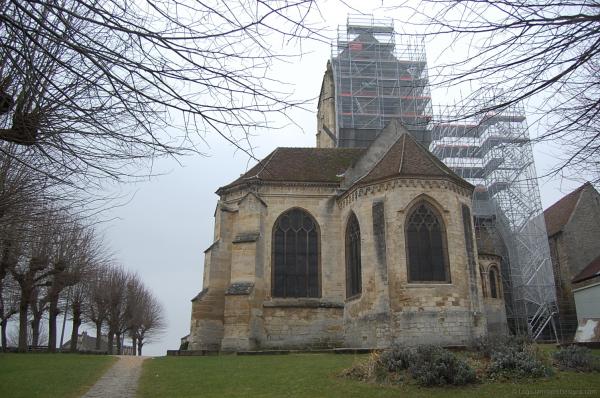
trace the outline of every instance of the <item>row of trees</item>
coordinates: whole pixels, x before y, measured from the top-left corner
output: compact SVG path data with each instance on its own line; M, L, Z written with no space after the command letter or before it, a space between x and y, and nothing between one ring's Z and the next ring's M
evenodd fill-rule
M18 351L26 351L30 345L34 347L40 345L40 324L47 321L48 351L55 351L57 347L57 321L60 314L72 319L71 350L75 351L80 327L86 323L94 324L97 332L99 350L102 332L108 333L108 351L112 351L114 338L119 353L122 337L131 337L139 352L147 340L163 329L164 323L161 305L142 283L139 277L117 265L97 234L88 214L80 209L89 209L89 201L77 200L65 190L65 186L17 161L17 156L2 156L0 160L0 315L2 348L7 349L7 329L10 320L18 318ZM11 144L1 144L2 150L13 153L24 150ZM22 160L28 153L18 153Z

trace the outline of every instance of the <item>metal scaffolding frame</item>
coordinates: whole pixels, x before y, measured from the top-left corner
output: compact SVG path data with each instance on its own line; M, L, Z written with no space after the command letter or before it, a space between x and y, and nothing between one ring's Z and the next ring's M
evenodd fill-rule
M554 327L553 318L557 310L553 273L531 144L528 133L524 108L518 104L498 109L495 105L503 103L501 93L489 93L466 105L441 108L433 120L426 54L423 37L400 35L395 32L393 21L349 16L346 25L338 27L338 39L332 46L331 59L335 92L336 138L338 147L367 146L391 119L397 119L421 142L428 146L432 152L459 175L476 186L473 207L478 238L489 236L501 258L507 315L512 331L538 338L550 324ZM480 109L496 109L481 115Z
M466 105L442 107L437 111L432 127L432 142L429 149L459 175L477 187L474 203L475 227L493 229L493 234L500 235L504 247L502 257L508 257L508 261L503 267L503 282L505 289L509 324L514 333L527 333L534 338L539 338L548 326L554 327L553 318L557 312L555 288L548 241L531 145L523 106L519 103L498 109L497 104L507 103L500 92L480 96ZM491 109L482 115L480 109ZM556 337L555 328L550 336Z
M392 21L361 17L348 17L347 25L338 28L338 39L332 46L332 63L336 100L336 137L340 146L351 146L345 141L357 140L366 146L383 127L392 119L398 119L411 131L429 132L429 124L432 118L431 98L423 38L402 36L395 33ZM349 130L362 132L369 131L373 132L358 137L354 134L344 134Z

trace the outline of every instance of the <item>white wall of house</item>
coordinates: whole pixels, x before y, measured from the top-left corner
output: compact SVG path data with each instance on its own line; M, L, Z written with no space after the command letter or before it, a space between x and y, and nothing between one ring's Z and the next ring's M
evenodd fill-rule
M596 319L600 319L600 282L594 284L576 289L573 290L575 301L577 314L577 318L580 323L583 318L588 319L592 318Z

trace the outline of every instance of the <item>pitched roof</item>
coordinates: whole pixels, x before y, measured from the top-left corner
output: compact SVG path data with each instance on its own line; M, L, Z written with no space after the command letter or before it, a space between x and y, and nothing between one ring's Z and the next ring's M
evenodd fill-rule
M600 276L600 255L589 264L578 274L573 278L572 282L575 283L581 282L586 280L591 279L597 276Z
M544 211L544 215L548 237L551 236L561 231L568 222L579 200L581 194L587 186L592 186L588 181L580 187L562 198Z
M277 148L263 160L230 184L220 188L217 192L237 185L256 180L278 182L302 182L337 183L341 181L341 175L366 151L361 148Z
M358 184L369 183L397 176L416 177L441 177L450 178L464 185L472 186L456 174L424 147L415 140L413 136L408 133L404 132L400 136L373 168L364 176L357 181Z

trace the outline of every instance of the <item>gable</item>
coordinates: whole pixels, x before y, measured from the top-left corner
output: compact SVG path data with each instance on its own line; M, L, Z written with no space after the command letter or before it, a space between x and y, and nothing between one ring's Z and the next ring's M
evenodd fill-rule
M344 183L344 187L348 188L357 184L367 184L395 177L424 178L443 178L450 179L463 186L473 189L473 186L456 174L420 144L415 139L398 121L392 120L371 145L364 154L346 174Z
M544 215L546 226L548 236L552 236L561 231L569 221L578 203L582 193L587 187L592 186L588 181L586 183L574 191L565 196L544 211Z

